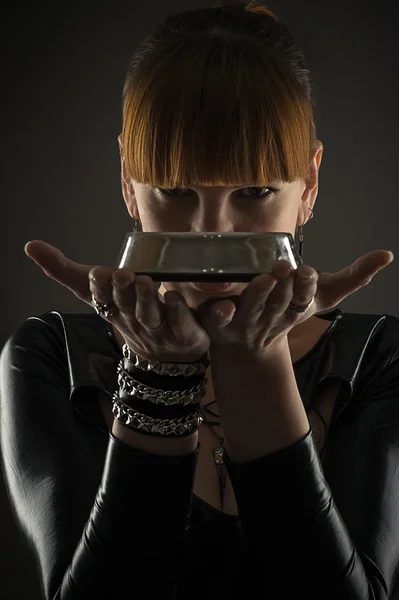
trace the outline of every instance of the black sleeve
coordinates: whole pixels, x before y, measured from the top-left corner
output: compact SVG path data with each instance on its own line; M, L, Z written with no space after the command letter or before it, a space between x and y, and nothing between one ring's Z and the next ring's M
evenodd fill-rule
M180 568L190 525L192 492L199 447L191 454L179 457L160 456L135 449L119 441L110 433L104 463L98 471L98 479L93 481L95 443L83 438L69 401L69 380L67 358L61 334L41 320L28 320L8 341L3 350L0 363L1 459L6 485L12 508L25 543L34 551L44 600L97 600L115 598L138 600L150 596L165 600L173 598L178 580L182 575ZM87 490L91 481L92 494L88 497Z
M386 361L383 370L361 392L346 419L330 438L331 450L328 469L324 472L310 432L295 444L259 459L240 464L233 463L226 456L226 464L235 492L246 544L251 553L254 572L266 590L279 589L282 598L304 597L310 600L384 600L398 598L399 546L399 347L395 348Z

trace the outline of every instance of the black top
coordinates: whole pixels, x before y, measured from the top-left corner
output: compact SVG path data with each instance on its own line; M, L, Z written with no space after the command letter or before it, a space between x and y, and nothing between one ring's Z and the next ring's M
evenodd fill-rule
M221 600L225 599L295 600L298 596L313 600L391 600L399 589L397 574L399 566L399 318L389 315L343 313L337 309L317 316L333 322L316 345L294 365L299 390L306 410L310 408L317 388L328 378L338 378L345 382L336 401L328 441L330 447L328 464L322 466L311 433L285 449L242 464L235 464L227 457L226 464L238 504L239 518L221 513L192 493L199 448L188 456L168 457L140 451L121 442L110 433L97 401L99 388L111 395L117 388L117 364L122 354L110 326L95 314L61 314L55 311L28 319L8 341L1 355L1 455L7 491L23 540L34 549L44 600L141 600L148 597L166 600Z

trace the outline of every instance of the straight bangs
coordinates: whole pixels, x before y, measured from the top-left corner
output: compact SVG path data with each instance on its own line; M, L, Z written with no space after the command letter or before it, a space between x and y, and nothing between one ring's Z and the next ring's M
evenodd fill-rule
M122 137L123 155L128 176L140 183L167 188L201 186L218 186L267 185L273 182L289 182L306 178L313 156L316 141L313 108L304 91L278 56L254 37L229 34L216 30L209 32L178 34L167 40L159 54L161 60L151 57L126 79L123 97L123 120Z

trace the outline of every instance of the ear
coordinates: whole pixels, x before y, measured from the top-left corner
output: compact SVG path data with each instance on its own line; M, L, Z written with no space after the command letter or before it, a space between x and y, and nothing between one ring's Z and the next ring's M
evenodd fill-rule
M312 216L309 208L313 209L318 193L319 171L324 148L322 142L318 140L315 152L305 182L306 186L301 199L301 206L298 215L298 220L297 225L300 226L306 223Z
M122 143L121 134L117 137L118 141L120 155L121 169L121 185L123 197L128 210L129 214L132 218L137 219L138 217L138 213L134 187L132 179L127 175Z

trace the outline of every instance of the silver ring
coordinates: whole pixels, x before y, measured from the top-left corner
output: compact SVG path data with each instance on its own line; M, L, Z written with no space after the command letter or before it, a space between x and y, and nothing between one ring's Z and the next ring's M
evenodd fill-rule
M303 313L307 311L314 301L314 295L312 299L306 306L302 306L292 303L289 304L288 309L292 310L299 313Z
M112 315L113 306L114 306L112 302L101 302L96 299L94 295L92 295L92 300L94 304L94 308L97 314L103 317L107 318Z

